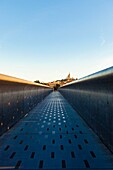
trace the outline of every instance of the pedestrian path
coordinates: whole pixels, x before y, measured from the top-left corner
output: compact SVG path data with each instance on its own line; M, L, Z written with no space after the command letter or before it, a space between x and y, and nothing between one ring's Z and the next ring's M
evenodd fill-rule
M88 169L97 170L95 169L102 170L109 170L113 169L113 160L112 155L107 148L103 145L99 139L76 112L73 109L70 105L63 97L59 92L53 92L48 96L46 97L44 101L35 107L30 113L25 115L25 117L21 120L11 129L0 138L0 169L7 169L36 170L40 169L51 170L59 170L63 169L72 170L83 170Z

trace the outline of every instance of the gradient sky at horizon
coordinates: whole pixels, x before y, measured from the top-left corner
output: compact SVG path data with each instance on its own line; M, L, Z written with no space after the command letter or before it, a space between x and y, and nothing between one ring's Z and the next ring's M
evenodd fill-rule
M104 69L113 65L113 0L0 0L0 73L21 78L32 81L37 80L48 82L53 80L65 78L70 71L72 77L76 78L76 77L80 78L100 70Z

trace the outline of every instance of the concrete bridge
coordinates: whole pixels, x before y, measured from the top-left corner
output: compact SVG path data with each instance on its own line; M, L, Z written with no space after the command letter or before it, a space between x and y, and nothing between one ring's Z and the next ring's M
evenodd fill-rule
M2 75L0 75L0 147L0 169L7 170L11 169L32 170L44 169L47 170L58 170L62 169L73 170L83 170L87 169L96 170L109 170L113 169L113 67L107 69L91 75L64 86L55 92L47 86L42 85L19 79Z

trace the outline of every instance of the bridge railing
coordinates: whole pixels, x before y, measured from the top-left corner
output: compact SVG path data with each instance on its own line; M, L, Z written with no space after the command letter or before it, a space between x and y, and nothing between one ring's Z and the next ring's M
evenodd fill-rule
M42 85L28 81L0 74L0 135L2 135L5 131L9 129L24 116L31 110L48 95L52 90L52 89L47 86L43 85Z
M62 94L69 102L73 107L81 116L94 131L100 138L107 147L113 152L113 66L109 68L101 71L88 76L63 86L59 90Z

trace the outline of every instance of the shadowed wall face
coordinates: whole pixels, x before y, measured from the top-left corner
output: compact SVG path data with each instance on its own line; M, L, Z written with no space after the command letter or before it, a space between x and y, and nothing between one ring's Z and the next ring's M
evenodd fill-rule
M69 102L73 107L81 116L94 131L101 139L106 146L113 152L113 73L110 73L110 74L106 76L98 77L98 73L96 78L83 79L82 81L78 81L72 84L65 86L60 89L60 91L62 94Z
M27 113L31 110L48 95L51 91L48 87L38 86L20 83L4 81L0 81L0 135L2 134L7 130L11 128L15 123L19 121L20 117L21 118Z

